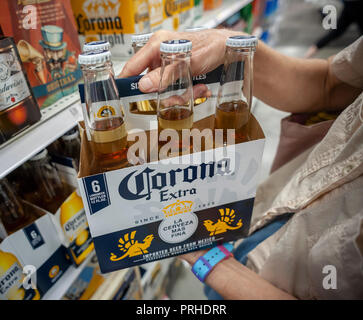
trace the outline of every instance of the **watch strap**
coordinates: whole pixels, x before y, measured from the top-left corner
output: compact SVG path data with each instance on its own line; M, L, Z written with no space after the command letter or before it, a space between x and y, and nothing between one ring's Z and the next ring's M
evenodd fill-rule
M233 250L233 245L229 243L225 243L225 244L217 246L211 249L202 256L195 262L192 268L192 271L201 282L204 282L207 276L218 263L227 258L234 255L230 252Z

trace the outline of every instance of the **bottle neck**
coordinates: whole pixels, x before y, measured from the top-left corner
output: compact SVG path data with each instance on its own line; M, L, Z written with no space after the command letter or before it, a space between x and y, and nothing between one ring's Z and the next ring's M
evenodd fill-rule
M139 43L134 42L132 45L135 55L141 48L143 48L147 42L137 42Z
M109 77L114 76L112 61L107 61L107 62L98 64L86 65L81 65L81 69L83 73L85 82L88 81L96 81L107 80Z
M253 56L255 49L253 48L240 48L230 47L226 47L223 72L220 83L220 89L218 97L218 103L220 104L233 101L243 101L249 105L251 99L253 78Z
M165 64L170 64L174 62L178 62L183 61L189 64L190 65L191 52L189 50L188 52L172 53L168 53L162 52L161 55L162 63Z
M186 88L191 85L191 68L190 66L191 52L181 53L166 53L162 52L161 55L161 85L159 90L163 91L169 87L169 86L173 86L175 91L176 87L180 90L188 89Z

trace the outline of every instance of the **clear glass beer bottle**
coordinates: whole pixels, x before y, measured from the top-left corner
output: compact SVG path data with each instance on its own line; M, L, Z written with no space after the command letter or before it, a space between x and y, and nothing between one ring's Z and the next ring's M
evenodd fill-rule
M252 100L253 78L253 58L257 43L257 38L254 36L235 36L227 38L226 47L224 62L224 66L221 77L215 116L215 129L224 129L224 144L226 140L227 129L235 129L235 142L237 143L249 140L248 131L248 125Z
M146 100L133 102L130 103L130 112L135 114L154 115L156 114L157 105L157 101L154 99L150 100ZM135 54L142 48L144 47L149 40L153 34L151 31L150 33L136 34L132 35L131 40L134 53ZM147 69L141 74L147 73L148 69Z
M153 34L152 31L151 33L135 34L131 36L132 47L135 54L136 53L149 41L149 40Z
M84 53L79 55L79 61L84 78L85 98L85 103L83 110L85 124L88 140L92 142L92 147L98 166L99 172L114 170L122 167L127 164L126 158L127 152L127 134L120 100L112 69L111 54L109 51L97 51Z
M29 195L29 201L50 212L55 213L68 196L74 191L73 187L62 181L57 169L50 161L47 149L44 149L29 160L30 167L29 165L26 170L31 170L35 183L33 187L33 192Z
M4 179L0 179L0 219L6 230L8 234L16 231L30 222L30 217L28 213L24 209L22 204L17 195L6 178L2 178Z
M83 52L87 52L102 51L109 51L111 47L109 42L108 41L104 41L100 40L102 41L93 41L85 43L83 47Z
M173 129L177 131L178 135L178 150L183 152L190 148L189 142L185 146L182 137L182 129L191 129L193 125L193 109L194 105L192 80L190 64L192 44L190 40L171 40L162 42L160 46L161 56L161 78L158 93L158 101L157 112L159 136L164 129ZM159 137L159 145L161 145L166 141L160 141Z
M62 154L67 157L71 158L73 162L74 167L78 173L79 167L80 153L81 145L78 128L74 128L66 133L61 138L64 143L64 146Z

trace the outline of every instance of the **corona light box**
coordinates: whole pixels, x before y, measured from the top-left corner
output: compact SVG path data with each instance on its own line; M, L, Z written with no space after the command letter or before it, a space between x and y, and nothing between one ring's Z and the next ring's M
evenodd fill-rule
M150 161L116 170L98 173L93 166L91 147L84 130L81 135L82 145L79 177L78 181L91 233L102 272L107 272L166 258L213 246L219 243L237 240L248 235L265 138L259 125L252 115L249 127L249 141L211 149L169 159ZM134 114L127 112L133 102L156 100L156 94L143 94L138 89L137 83L140 77L133 77L116 81L126 115L129 138L147 129L147 138L157 137L156 122L156 115ZM202 75L194 78L193 84L203 83L208 86L213 95L194 108L194 127L201 130L207 128L213 129L215 106L221 69L219 68L206 75ZM81 100L84 104L83 86L79 85Z
M150 32L150 26L148 0L143 0L71 0L72 8L78 31L80 43L82 47L86 42L101 40L109 41L111 48L112 56L124 58L132 56L131 38L132 34Z

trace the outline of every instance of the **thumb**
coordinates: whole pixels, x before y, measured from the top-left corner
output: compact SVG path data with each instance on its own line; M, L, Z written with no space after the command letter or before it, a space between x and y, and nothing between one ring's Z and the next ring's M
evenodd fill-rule
M139 88L142 92L146 93L153 92L157 91L159 86L160 80L160 67L149 72L140 79L139 84Z

